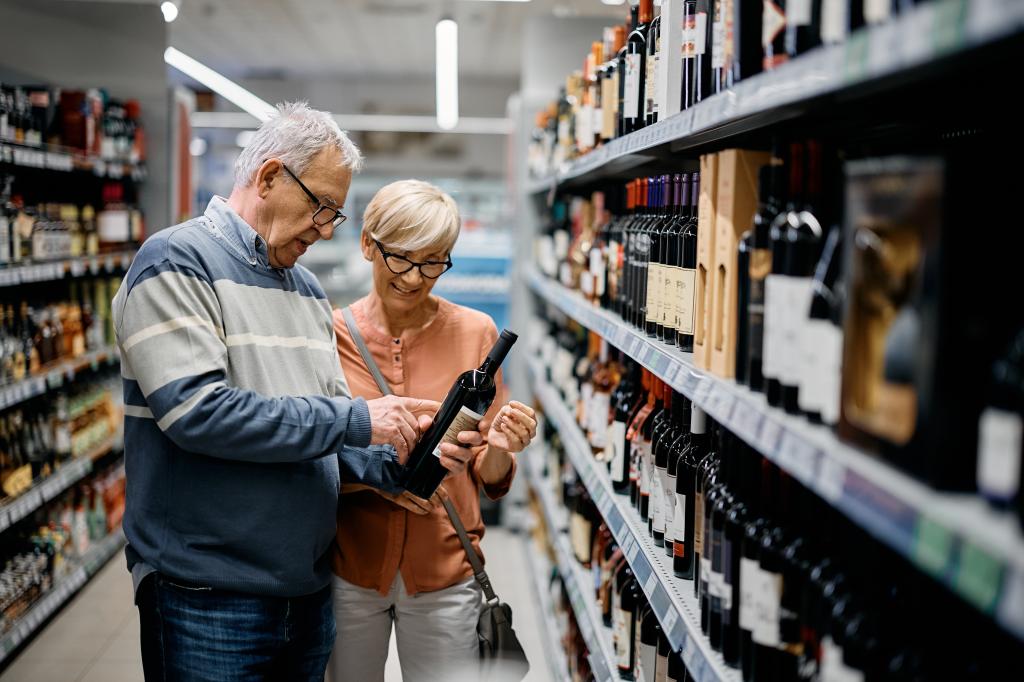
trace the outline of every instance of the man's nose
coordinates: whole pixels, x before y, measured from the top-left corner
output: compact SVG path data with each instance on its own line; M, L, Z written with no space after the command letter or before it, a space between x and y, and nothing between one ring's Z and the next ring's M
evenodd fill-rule
M319 233L320 237L324 240L331 240L333 236L334 232L334 227L333 223L328 223L325 225L314 225L315 230Z

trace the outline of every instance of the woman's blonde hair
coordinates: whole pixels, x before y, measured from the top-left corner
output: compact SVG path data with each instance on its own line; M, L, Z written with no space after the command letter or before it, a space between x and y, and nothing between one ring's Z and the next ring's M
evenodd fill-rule
M432 184L417 180L403 180L394 182L380 189L371 200L364 213L362 231L385 246L412 252L429 249L450 254L459 235L461 224L458 206L451 196Z

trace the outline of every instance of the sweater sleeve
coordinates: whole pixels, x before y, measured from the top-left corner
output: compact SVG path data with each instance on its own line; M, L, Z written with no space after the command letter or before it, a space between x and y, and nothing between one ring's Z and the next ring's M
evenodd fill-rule
M126 413L154 419L162 432L182 449L224 459L264 463L296 462L340 453L343 471L381 471L380 467L360 466L368 456L342 452L346 446L363 449L369 445L371 433L369 410L364 400L343 397L293 396L270 397L228 385L227 346L223 330L220 305L211 283L201 274L183 266L165 261L149 266L122 287L113 303L118 343L122 353L126 386L138 390L126 391Z

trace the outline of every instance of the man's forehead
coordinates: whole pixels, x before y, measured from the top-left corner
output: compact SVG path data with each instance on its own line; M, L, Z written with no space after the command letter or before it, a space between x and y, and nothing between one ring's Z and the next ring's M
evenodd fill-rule
M334 155L320 154L307 169L308 184L313 192L322 197L327 195L336 202L341 203L348 191L353 176L349 169L341 165L341 156L339 151L335 150Z

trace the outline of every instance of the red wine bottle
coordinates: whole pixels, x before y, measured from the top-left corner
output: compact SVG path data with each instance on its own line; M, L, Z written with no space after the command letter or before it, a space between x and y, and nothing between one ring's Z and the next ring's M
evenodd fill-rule
M413 450L407 466L410 472L406 487L407 491L424 499L430 499L449 471L441 464L440 443L460 444L456 437L460 431L475 431L496 395L495 374L516 341L518 336L506 329L502 332L479 368L463 372L456 380L434 418L432 425Z
M700 189L700 172L694 172L691 176L691 182L688 188L684 184L683 195L684 209L687 213L687 224L680 230L679 243L680 263L681 267L676 300L678 322L676 340L676 344L683 352L693 352L694 328L696 305L696 283L699 193Z
M637 22L628 36L625 57L624 92L622 112L622 128L624 135L643 128L645 124L643 97L645 92L646 70L646 56L649 28L653 19L653 0L640 0L638 18Z

